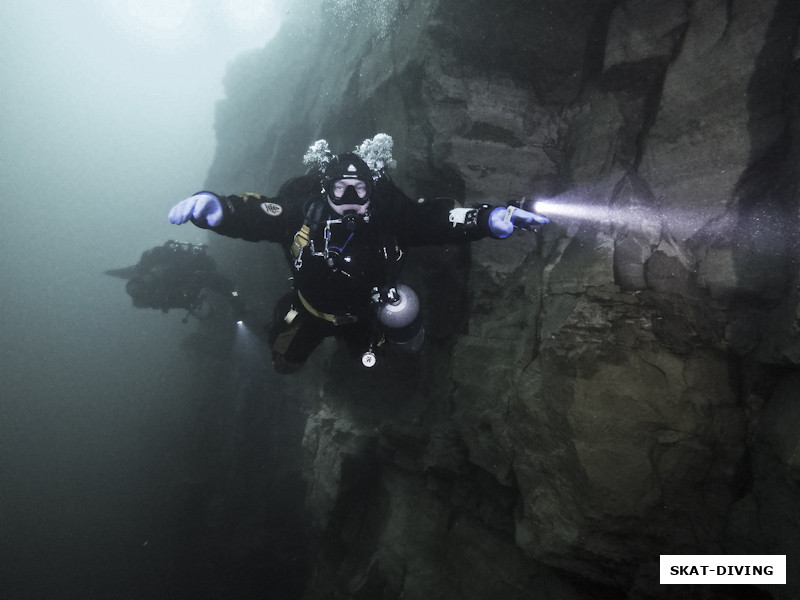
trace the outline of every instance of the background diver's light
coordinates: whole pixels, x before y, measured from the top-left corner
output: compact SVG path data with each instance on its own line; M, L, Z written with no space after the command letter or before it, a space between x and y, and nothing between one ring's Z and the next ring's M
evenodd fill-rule
M241 320L237 320L239 321L236 321L237 326L241 326L243 325L243 321Z

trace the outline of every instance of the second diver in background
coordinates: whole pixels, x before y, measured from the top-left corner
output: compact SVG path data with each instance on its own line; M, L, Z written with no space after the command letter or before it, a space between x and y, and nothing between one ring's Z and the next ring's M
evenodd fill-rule
M154 247L143 252L138 263L130 267L108 270L106 274L127 280L126 291L132 300L134 307L160 310L165 313L172 309L182 309L187 311L184 322L191 316L203 321L211 316L223 302L233 311L234 317L243 310L235 286L229 279L218 272L215 261L207 254L205 245L169 240L162 245Z

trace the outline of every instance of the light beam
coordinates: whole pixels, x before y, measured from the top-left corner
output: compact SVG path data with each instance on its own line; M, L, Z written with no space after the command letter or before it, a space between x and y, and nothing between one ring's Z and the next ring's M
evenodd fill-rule
M545 198L527 199L523 201L522 208L550 218L553 222L565 224L573 222L586 222L608 227L625 227L632 230L645 231L660 231L663 218L662 209L655 207L649 207L638 203L634 203L624 206L617 206L595 201L591 194L571 191L557 196Z

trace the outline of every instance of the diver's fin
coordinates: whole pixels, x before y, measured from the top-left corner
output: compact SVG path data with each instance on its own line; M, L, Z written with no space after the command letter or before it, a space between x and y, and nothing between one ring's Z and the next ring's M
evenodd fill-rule
M135 276L137 272L137 268L135 264L134 266L129 267L116 269L112 269L104 271L104 274L115 277L128 280Z

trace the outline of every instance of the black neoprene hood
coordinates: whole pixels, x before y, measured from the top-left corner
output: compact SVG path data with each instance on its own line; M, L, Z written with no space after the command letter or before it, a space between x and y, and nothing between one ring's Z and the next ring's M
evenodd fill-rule
M342 179L356 179L364 181L369 185L372 180L372 172L364 161L357 155L353 153L344 153L332 159L325 169L324 177L326 186L335 181Z

